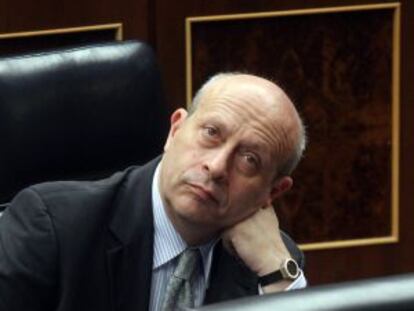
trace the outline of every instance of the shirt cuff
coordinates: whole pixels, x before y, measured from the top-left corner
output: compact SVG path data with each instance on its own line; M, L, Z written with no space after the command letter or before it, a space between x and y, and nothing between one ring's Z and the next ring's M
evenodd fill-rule
M288 291L293 290L305 288L307 285L307 281L302 270L301 270L299 275L297 279L293 281L290 285L285 288L284 291ZM259 295L263 295L264 293L264 292L260 284L258 286L258 291Z

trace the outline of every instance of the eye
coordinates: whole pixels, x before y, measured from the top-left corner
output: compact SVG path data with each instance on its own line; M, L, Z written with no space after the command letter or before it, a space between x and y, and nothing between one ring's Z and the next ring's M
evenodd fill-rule
M254 174L259 170L260 164L260 160L258 156L253 153L249 152L242 152L240 156L240 160L239 165L240 168L245 174L250 175Z
M209 136L213 136L217 135L217 131L218 132L215 128L211 127L207 127L206 130L206 131Z
M252 154L244 154L243 157L246 163L247 164L251 166L257 166L258 162L256 157Z
M208 138L215 138L219 136L219 131L216 127L210 126L207 126L203 127L203 135L207 137Z

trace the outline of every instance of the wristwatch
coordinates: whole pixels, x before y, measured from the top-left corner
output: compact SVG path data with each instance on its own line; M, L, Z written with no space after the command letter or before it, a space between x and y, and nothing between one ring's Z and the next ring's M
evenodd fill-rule
M261 286L265 286L270 284L275 283L281 280L294 280L298 278L300 274L300 269L297 263L294 259L290 258L289 259L285 259L282 263L279 270L273 272L260 277L259 278L259 283Z

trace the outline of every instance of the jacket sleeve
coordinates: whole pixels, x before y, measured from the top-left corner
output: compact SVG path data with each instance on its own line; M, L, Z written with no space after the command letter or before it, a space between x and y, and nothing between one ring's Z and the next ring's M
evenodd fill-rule
M56 304L57 290L57 244L52 219L43 201L35 191L28 188L18 194L0 218L0 310L16 311L53 310Z

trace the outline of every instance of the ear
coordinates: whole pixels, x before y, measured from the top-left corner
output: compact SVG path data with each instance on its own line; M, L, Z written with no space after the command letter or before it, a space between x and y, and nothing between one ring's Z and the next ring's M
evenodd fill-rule
M175 110L171 116L170 119L170 128L168 136L166 142L164 146L164 151L166 151L175 135L176 132L179 128L188 115L188 113L185 109L181 108L180 108L176 110Z
M292 188L293 184L293 179L289 176L284 176L284 177L277 179L272 186L269 198L269 202L267 202L269 205L276 199L280 197L285 193Z

